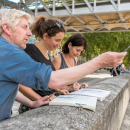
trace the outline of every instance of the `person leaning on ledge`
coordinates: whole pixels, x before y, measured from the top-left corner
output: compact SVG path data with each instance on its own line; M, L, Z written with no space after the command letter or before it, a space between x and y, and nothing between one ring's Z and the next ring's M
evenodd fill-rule
M19 84L22 84L26 86L30 86L30 88L37 89L42 89L46 90L53 89L60 89L63 87L62 86L70 84L80 79L86 75L100 68L105 67L113 67L117 66L122 63L124 56L128 53L124 52L120 53L114 52L107 52L100 55L100 56L93 59L92 60L80 65L73 67L61 70L56 71L52 71L51 67L34 61L25 53L23 49L25 49L28 38L32 35L31 31L29 29L29 21L31 17L28 13L19 10L13 9L0 9L0 53L0 88L0 121L7 119L11 117L11 110L17 93L19 88L18 87Z

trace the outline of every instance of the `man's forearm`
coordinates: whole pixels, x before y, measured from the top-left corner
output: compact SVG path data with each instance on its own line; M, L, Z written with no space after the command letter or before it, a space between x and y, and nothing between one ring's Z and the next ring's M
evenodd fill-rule
M98 65L95 61L97 60L95 59L96 60L92 60L86 63L82 64L81 65L69 68L55 71L52 72L50 81L48 85L50 88L54 88L55 87L59 89L60 88L62 87L60 86L71 84L69 83L75 82L88 74L89 74L98 69L99 67L100 69L99 63Z
M50 80L48 84L49 88L56 89L61 89L62 87L62 86L70 84L77 81L88 74L89 74L102 67L115 67L122 63L123 58L127 54L123 52L124 53L108 52L107 52L96 58L95 58L92 60L80 65L73 67L65 69L55 71L54 70L51 74Z

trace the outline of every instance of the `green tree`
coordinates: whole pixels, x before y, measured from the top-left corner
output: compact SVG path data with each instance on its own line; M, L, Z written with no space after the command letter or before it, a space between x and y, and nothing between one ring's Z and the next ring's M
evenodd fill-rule
M92 58L97 56L107 51L111 51L120 52L124 51L126 47L127 48L130 44L130 32L108 32L106 33L88 33L84 34L85 37L87 41L88 45L87 54L86 59L89 60ZM128 53L124 60L124 64L128 67L130 64L130 50L128 50Z

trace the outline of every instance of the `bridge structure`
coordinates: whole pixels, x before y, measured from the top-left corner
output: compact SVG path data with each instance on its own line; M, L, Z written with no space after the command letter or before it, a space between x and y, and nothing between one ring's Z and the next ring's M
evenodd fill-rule
M65 26L68 33L69 32L76 33L76 32L85 33L92 33L105 32L126 31L130 31L130 0L48 0L46 3L45 0L19 0L19 2L15 3L11 2L11 0L1 0L0 2L1 8L5 7L12 8L22 9L30 14L35 16L39 15L43 15L49 18L54 18L64 23Z

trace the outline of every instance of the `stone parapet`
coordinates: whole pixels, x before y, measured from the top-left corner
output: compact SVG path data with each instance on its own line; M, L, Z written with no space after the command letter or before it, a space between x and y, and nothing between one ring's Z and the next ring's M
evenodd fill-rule
M130 74L124 74L119 76L105 80L96 84L91 87L94 88L98 88L107 90L111 91L110 95L103 101L98 101L97 104L96 111L94 112L91 111L86 109L81 110L75 107L63 106L46 106L38 108L16 116L10 119L4 121L0 123L0 130L24 130L22 129L29 130L120 130L121 125L129 102L130 94Z

